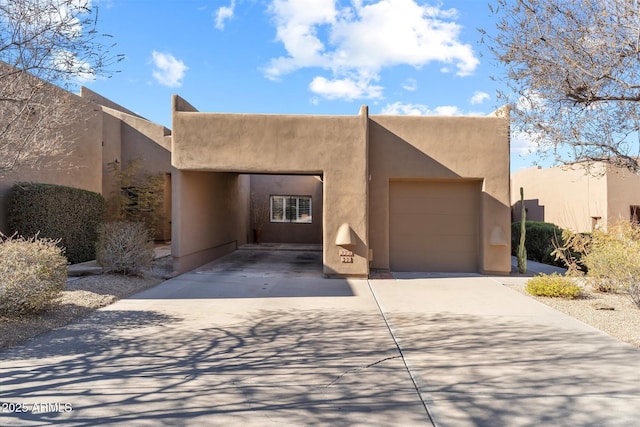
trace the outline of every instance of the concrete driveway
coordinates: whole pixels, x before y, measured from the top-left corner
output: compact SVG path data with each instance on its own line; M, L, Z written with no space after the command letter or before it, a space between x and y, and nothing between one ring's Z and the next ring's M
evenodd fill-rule
M640 351L503 286L500 282L519 278L457 277L392 280L328 280L308 272L298 277L286 271L257 271L229 268L237 254L176 278L99 311L79 323L51 332L0 354L0 425L46 425L58 423L71 426L115 425L200 425L463 426L636 426L640 412Z

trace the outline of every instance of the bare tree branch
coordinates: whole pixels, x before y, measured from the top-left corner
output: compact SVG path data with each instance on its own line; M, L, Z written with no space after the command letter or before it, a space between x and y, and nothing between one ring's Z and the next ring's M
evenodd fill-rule
M70 97L60 96L59 90L45 82L67 89L77 87L81 82L112 74L110 68L123 57L109 54L113 44L106 44L110 36L99 34L96 29L98 13L89 0L0 0L0 171L13 169L19 165L37 165L53 156L62 156L69 150L72 141L65 140L61 130L78 117L76 103L70 102Z
M529 136L536 144L539 155L550 156L562 163L601 161L625 167L640 174L637 158L640 154L638 135L640 128L640 12L636 1L620 0L495 0L490 8L497 21L497 31L494 37L483 31L483 40L502 66L503 74L495 77L505 83L506 89L500 95L501 101L510 104L513 130Z

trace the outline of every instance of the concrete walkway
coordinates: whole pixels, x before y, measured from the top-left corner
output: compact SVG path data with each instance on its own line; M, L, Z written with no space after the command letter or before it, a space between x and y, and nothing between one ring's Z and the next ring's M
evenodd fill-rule
M628 426L637 424L640 411L640 351L541 304L499 283L525 278L454 277L395 280L329 280L309 274L302 278L284 274L245 275L219 267L230 264L229 258L175 278L135 296L102 309L77 324L67 326L0 353L0 401L23 405L27 412L7 413L9 406L0 413L0 425L41 425L92 426L96 425L169 426L230 425L257 426L283 425L372 426Z
M527 273L524 274L524 276L533 276L539 274L551 274L555 273L563 275L566 273L567 269L541 263L529 260L527 260ZM517 274L517 259L515 256L511 256L511 262L512 270L513 274Z

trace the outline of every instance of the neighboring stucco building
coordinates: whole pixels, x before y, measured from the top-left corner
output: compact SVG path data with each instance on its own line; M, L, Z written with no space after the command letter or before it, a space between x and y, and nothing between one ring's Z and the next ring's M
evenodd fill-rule
M506 274L510 273L509 118L504 112L486 117L437 117L369 116L366 105L355 116L317 116L202 113L178 96L173 97L172 167L173 205L172 251L175 271L186 271L232 251L252 239L252 199L269 198L269 223L263 230L265 240L294 238L276 228L285 226L307 231L309 241L323 243L324 275L367 277L371 268L410 271L476 272ZM299 176L305 176L306 183L301 183Z
M156 237L161 240L170 240L171 187L170 178L171 167L170 140L170 131L163 126L153 123L83 87L79 96L49 84L53 92L52 96L68 98L68 102L73 103L76 113L72 122L60 129L69 147L60 158L46 159L37 167L19 165L10 171L0 172L0 232L11 234L7 224L7 208L5 199L12 186L17 182L24 181L69 186L100 193L107 197L116 192L114 174L109 171L108 164L114 162L124 166L134 159L140 160L140 173L149 174L162 173L165 177L164 208L165 220Z
M513 174L511 180L512 191L511 202L513 209L513 220L520 220L519 188L523 187L527 220L544 221L578 232L589 232L598 227L606 228L607 224L620 220L638 219L640 212L640 177L627 170L608 167L603 164L595 164L588 170L580 165L545 168L529 168L520 170Z

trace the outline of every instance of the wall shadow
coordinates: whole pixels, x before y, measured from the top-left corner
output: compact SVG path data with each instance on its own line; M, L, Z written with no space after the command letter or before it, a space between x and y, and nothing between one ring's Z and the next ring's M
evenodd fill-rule
M538 221L545 222L545 206L540 204L539 199L525 199L524 202L526 213L526 220L531 221ZM521 221L521 216L522 202L518 200L512 207L511 211L512 215L512 222Z

